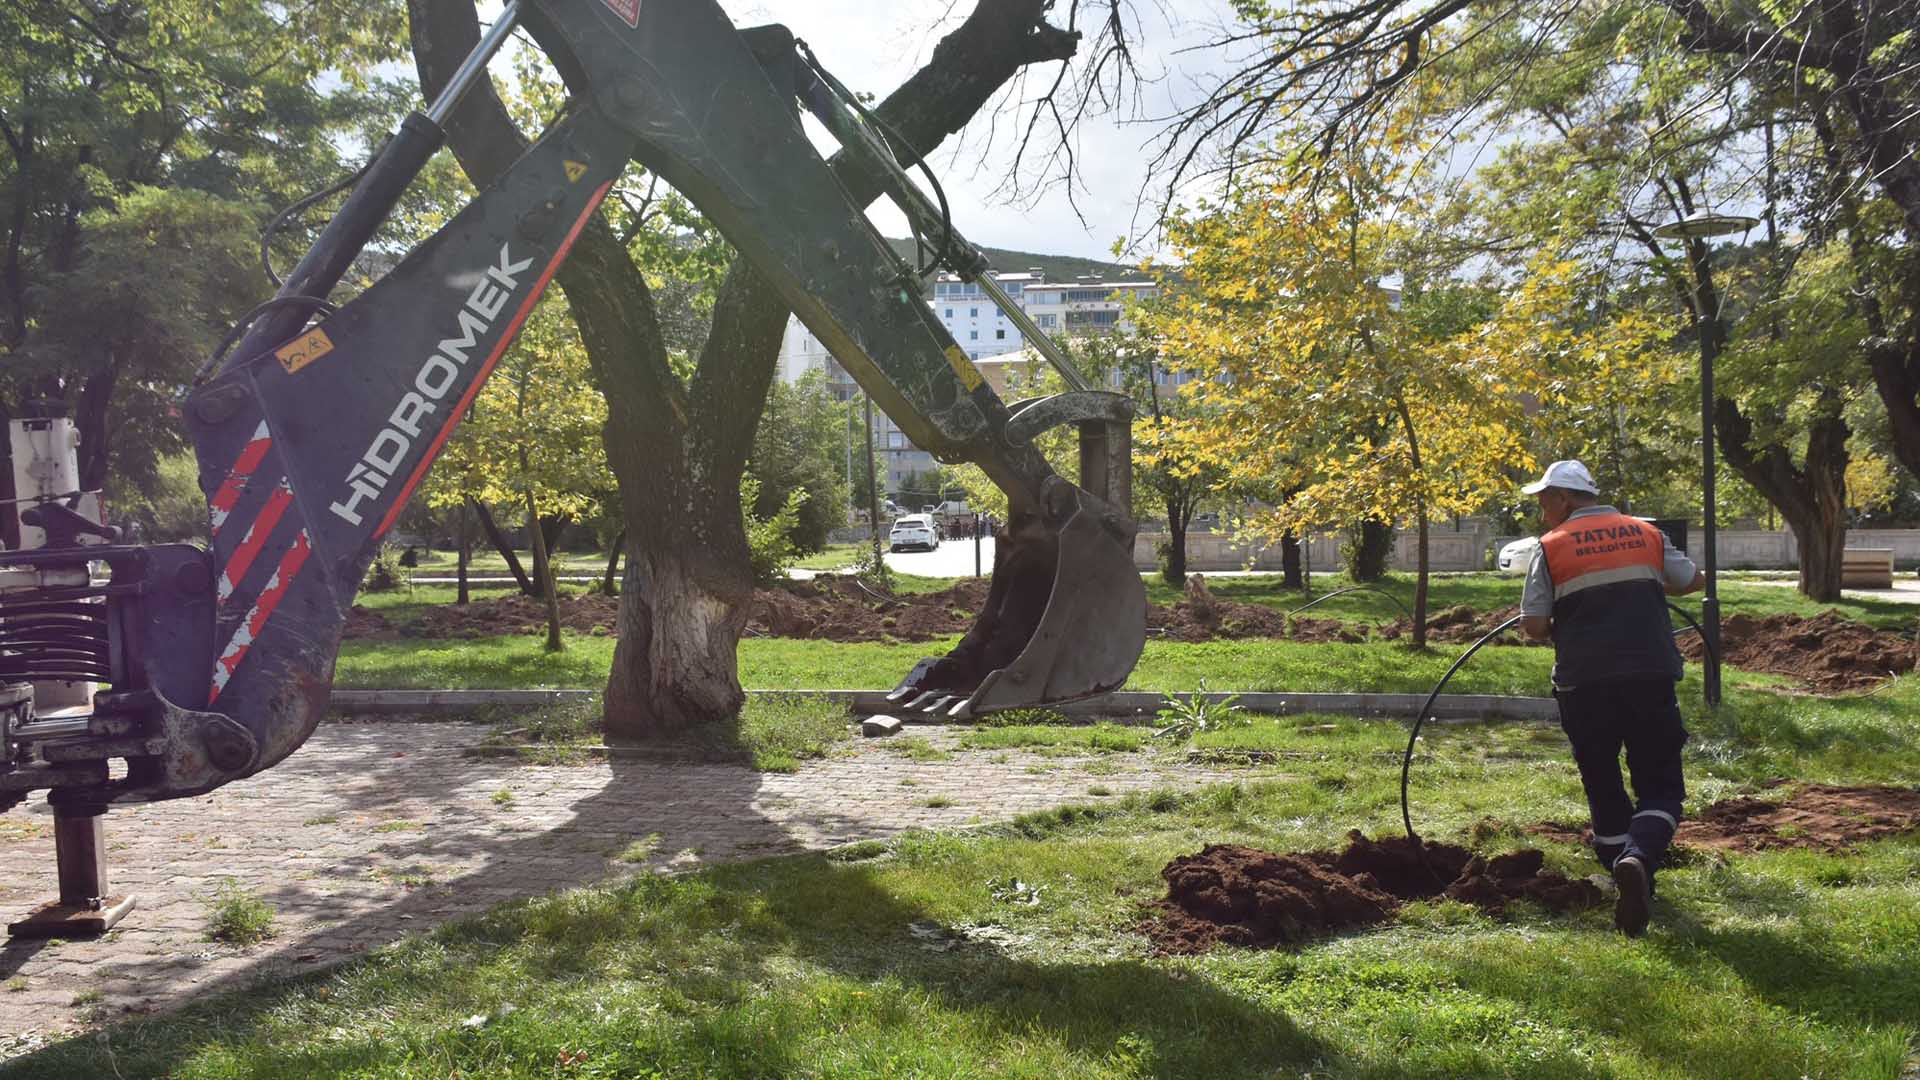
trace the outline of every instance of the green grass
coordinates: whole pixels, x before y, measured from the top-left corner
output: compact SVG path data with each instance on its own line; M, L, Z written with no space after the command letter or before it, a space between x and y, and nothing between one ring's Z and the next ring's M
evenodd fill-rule
M1283 951L1220 950L1196 959L1153 959L1131 929L1164 889L1159 867L1207 842L1244 842L1275 850L1337 846L1347 830L1397 831L1397 726L1323 717L1263 718L1217 737L1292 753L1286 778L1183 793L1113 796L1089 787L1086 803L957 834L913 833L810 855L764 859L512 903L319 976L256 987L74 1039L12 1064L19 1078L168 1075L193 1080L297 1076L696 1077L1372 1077L1865 1078L1901 1075L1920 1028L1920 836L1884 841L1841 856L1801 851L1701 859L1663 873L1654 931L1640 942L1618 937L1605 910L1553 916L1521 905L1502 921L1455 904L1411 905L1387 926ZM1517 845L1519 824L1581 814L1579 783L1556 731L1536 724L1445 725L1429 734L1415 772L1415 820L1430 836L1475 837L1490 851ZM1843 742L1872 732L1911 770L1914 702L1878 703L1876 719L1799 698L1775 715L1735 694L1741 735L1704 731L1688 751L1696 804L1747 788L1756 755L1798 776L1855 780ZM1569 844L1548 847L1550 867L1586 874L1589 857ZM1038 904L1012 904L993 885L1015 878L1034 887Z
M220 884L213 895L206 898L207 916L206 936L211 940L241 946L252 946L274 936L275 915L271 907L256 894L234 879L227 879Z
M828 571L842 569L852 565L862 552L869 549L870 545L857 543L831 544L821 551L797 558L790 564L793 568Z

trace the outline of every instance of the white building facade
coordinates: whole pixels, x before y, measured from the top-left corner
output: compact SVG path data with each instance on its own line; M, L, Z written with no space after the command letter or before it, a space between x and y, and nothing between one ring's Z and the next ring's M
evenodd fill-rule
M1124 312L1127 302L1156 294L1157 283L1147 280L1100 281L1086 276L1071 282L1048 282L1038 267L1021 273L988 272L1041 329L1054 336L1131 330ZM936 277L927 301L935 317L973 361L984 361L1021 352L1028 344L1020 331L979 285L946 273ZM790 317L778 361L778 378L791 384L810 371L824 371L837 400L857 400L859 387L818 340L797 318ZM930 453L913 446L890 417L875 410L874 445L888 471L882 485L890 493L897 492L908 474L925 472L936 465ZM919 492L910 499L917 511L920 503L938 501Z

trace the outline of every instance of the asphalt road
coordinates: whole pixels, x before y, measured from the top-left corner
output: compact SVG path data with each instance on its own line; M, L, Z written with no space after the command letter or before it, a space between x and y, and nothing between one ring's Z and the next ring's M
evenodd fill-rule
M907 574L930 577L956 577L971 576L975 570L975 541L969 540L945 540L932 552L911 551L884 554L888 568ZM992 537L984 537L978 543L980 572L983 577L992 573L994 544Z

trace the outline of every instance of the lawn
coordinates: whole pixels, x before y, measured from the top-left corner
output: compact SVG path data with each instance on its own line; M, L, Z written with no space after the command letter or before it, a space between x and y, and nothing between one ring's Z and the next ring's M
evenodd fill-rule
M1338 846L1346 830L1396 831L1399 726L1336 717L1264 719L1208 742L1285 753L1285 774L1197 792L1112 798L960 834L913 833L832 853L760 860L536 898L399 943L336 971L258 987L68 1041L13 1065L10 1077L338 1077L1345 1077L1892 1078L1914 1067L1920 1016L1920 837L1886 840L1840 855L1799 852L1704 858L1663 873L1654 932L1637 942L1613 934L1605 909L1564 916L1524 907L1499 920L1455 904L1412 904L1385 926L1281 951L1220 950L1196 959L1154 959L1132 928L1164 890L1158 868L1207 842L1242 842L1277 850ZM1736 693L1737 709L1697 727L1689 758L1696 804L1750 789L1775 774L1860 780L1878 776L1854 741L1910 776L1920 753L1912 692L1903 687L1846 705L1780 698L1749 716L1751 690ZM1429 834L1510 849L1527 822L1579 818L1580 789L1556 732L1536 724L1450 725L1430 733L1415 771L1415 818ZM1587 858L1571 845L1549 845L1550 866L1585 874ZM993 885L1014 877L1038 889L1037 904L1015 903ZM1095 729L1034 725L1063 739Z

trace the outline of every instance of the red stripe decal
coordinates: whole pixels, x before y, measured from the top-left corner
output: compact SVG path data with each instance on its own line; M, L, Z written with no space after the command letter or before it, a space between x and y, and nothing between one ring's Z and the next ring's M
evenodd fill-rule
M448 413L448 418L409 477L373 534L373 538L378 539L391 527L406 504L413 490L437 456L458 419L464 415L499 359L546 288L561 261L565 258L588 219L601 203L614 181L610 178L594 193L489 355L457 406Z
M267 424L263 420L237 460L229 475L209 502L213 533L217 535L246 486L246 482L265 457L271 445Z
M310 540L304 528L297 536L293 545L282 558L274 574L216 662L208 705L218 698L277 607L282 602L310 553Z
M289 486L283 482L269 499L226 564L218 584L218 599L223 604L246 573L277 525L291 501L292 494Z

